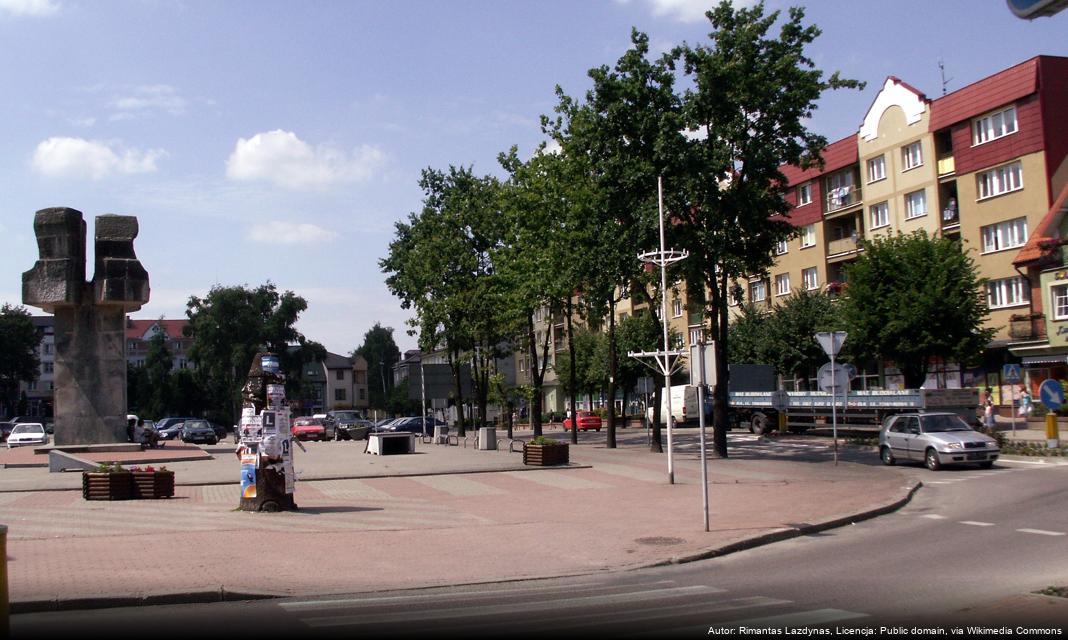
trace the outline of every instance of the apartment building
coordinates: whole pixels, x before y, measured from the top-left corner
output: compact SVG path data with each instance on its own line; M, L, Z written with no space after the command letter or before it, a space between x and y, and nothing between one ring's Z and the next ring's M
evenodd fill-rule
M1068 354L1068 326L1051 342L1047 321L1068 321L1068 278L1060 252L1064 212L1063 190L1068 182L1068 132L1064 114L1068 113L1068 57L1038 56L934 100L896 77L888 77L862 120L858 133L834 142L825 149L823 168L783 167L790 186L791 219L800 236L776 249L776 261L767 278L754 277L744 284L746 300L769 305L799 288L837 293L846 284L845 266L862 251L859 240L924 229L930 234L959 240L976 262L980 276L987 279L988 326L997 329L981 367L968 368L952 362L940 363L927 381L930 386L991 386L998 396L1009 392L1000 379L1001 364L1021 361L1032 370L1033 386L1053 373L1046 365L1065 365ZM867 378L871 386L896 387L902 382L895 369L874 362Z
M129 366L144 366L150 342L156 336L162 334L172 358L172 372L194 368L194 364L188 357L188 351L192 345L192 339L184 336L183 331L188 322L187 320L137 320L128 318L126 324L126 358Z

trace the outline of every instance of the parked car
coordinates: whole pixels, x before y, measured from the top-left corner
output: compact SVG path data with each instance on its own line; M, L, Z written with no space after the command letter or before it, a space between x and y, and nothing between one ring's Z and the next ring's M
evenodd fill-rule
M34 423L22 422L14 425L7 439L7 445L9 449L19 445L48 444L49 438L42 423Z
M959 415L952 413L905 413L889 416L885 421L879 437L881 458L884 464L892 465L899 461L916 461L924 463L930 470L937 470L947 464L977 464L983 468L990 468L999 455L1000 450L995 439L974 430Z
M325 439L331 440L335 439L336 427L336 422L334 418L327 414L315 414L311 417L321 420L325 433Z
M219 441L214 429L208 421L199 419L190 419L181 424L181 441L189 443L202 443L214 445Z
M602 426L602 421L600 417L597 413L590 411L577 411L577 419L578 429L582 431L591 430L600 431ZM572 429L572 419L569 417L564 420L563 425L564 429L568 430Z
M197 419L192 417L167 417L156 422L155 427L160 436L160 440L171 440L179 438L182 424L187 421Z
M213 422L209 422L209 424L213 430L216 435L217 440L221 441L227 437L228 433L227 427L218 424Z
M9 421L4 422L0 422L0 441L6 440L8 436L13 429L16 423Z
M326 434L326 429L323 418L309 417L297 417L293 422L291 429L292 435L299 440L313 440L322 441L327 439Z
M406 417L398 418L384 425L375 428L375 431L390 432L407 432L419 434L424 434L423 418L418 416L411 417ZM434 426L445 426L445 423L432 417L427 417L425 423L426 435L432 435Z
M338 439L345 440L359 440L366 439L373 428L373 424L370 420L360 419L355 421L339 423L337 429Z

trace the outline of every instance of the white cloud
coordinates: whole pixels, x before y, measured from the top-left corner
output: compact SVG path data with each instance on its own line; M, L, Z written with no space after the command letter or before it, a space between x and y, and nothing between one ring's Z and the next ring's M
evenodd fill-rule
M59 11L59 5L51 0L0 0L0 13L7 13L16 16L36 16L40 17L54 15Z
M120 120L138 116L148 115L153 112L161 111L174 115L180 115L184 113L187 105L187 100L181 96L176 88L165 84L135 86L130 94L113 98L109 106L119 111L111 116L111 120Z
M32 159L32 166L41 174L54 177L90 178L96 181L116 173L127 174L156 172L156 160L166 155L163 149L154 149L143 151L125 147L118 143L67 137L53 137L39 143Z
M295 223L280 221L270 221L270 222L253 225L249 231L249 239L255 242L269 244L311 244L331 242L338 237L337 233L309 223Z
M298 138L293 132L274 130L257 134L248 139L240 138L227 162L227 176L234 180L266 180L284 187L293 188L321 187L336 183L367 181L383 163L385 155L376 147L363 144L349 153L328 145L312 146Z

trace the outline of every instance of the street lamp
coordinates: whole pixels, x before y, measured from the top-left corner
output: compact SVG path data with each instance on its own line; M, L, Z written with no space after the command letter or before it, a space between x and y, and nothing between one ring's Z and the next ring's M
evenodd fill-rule
M662 177L658 177L659 232L660 250L638 254L639 260L646 263L658 265L661 273L661 318L663 326L663 350L654 352L632 352L627 354L634 358L649 357L653 358L664 377L667 394L666 406L667 410L668 478L669 484L674 484L671 384L670 378L672 372L671 357L683 355L682 351L670 349L666 294L666 267L688 257L687 251L665 250L665 242Z

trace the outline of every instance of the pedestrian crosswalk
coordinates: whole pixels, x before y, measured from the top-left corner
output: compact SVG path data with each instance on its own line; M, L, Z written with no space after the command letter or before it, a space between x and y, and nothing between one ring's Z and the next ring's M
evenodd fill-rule
M517 583L400 593L393 595L369 594L365 597L280 602L277 606L311 630L354 635L406 636L433 629L435 633L456 636L488 636L503 633L531 637L549 633L598 631L600 635L631 637L691 637L717 630L720 634L735 635L741 629L778 629L822 626L870 617L866 612L827 608L808 608L791 600L763 594L742 594L711 584L679 584L673 580L627 582L628 578L586 578L550 581L544 584Z

